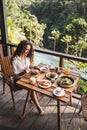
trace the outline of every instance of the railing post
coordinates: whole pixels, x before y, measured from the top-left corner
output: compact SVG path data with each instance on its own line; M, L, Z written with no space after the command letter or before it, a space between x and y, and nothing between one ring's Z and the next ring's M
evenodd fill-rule
M60 57L59 67L63 67L63 57Z

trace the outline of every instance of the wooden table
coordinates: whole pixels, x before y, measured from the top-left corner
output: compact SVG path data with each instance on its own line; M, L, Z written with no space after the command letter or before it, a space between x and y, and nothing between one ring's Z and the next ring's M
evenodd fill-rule
M58 130L61 130L61 113L60 109L61 105L60 107L60 102L65 102L66 103L70 102L71 106L72 104L72 93L76 88L77 86L78 76L72 73L70 74L74 79L75 77L75 80L76 84L72 87L70 88L66 88L65 91L65 95L61 97L54 96L53 93L54 88L55 90L56 84L55 82L54 82L51 87L43 89L43 88L38 87L38 85L33 85L29 84L29 77L28 79L29 75L28 77L26 76L27 77L22 77L18 82L17 80L17 84L18 84L24 89L29 90L33 90L40 93L55 99L57 102L57 118L58 126ZM22 115L23 118L25 116L25 112L26 106L29 96L29 91L28 91L24 107ZM40 80L41 79L47 78L45 76L45 74L47 73L41 73L34 76ZM62 72L60 73L64 75L64 73L62 73L64 71L60 71ZM30 75L31 77L31 74Z

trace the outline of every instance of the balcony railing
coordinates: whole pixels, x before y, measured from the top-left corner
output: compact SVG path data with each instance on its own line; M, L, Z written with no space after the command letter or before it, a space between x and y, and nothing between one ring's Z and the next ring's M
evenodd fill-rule
M56 52L44 49L39 48L41 49L35 48L35 52L46 54L51 55L49 56L54 56L59 58L59 67L64 67L64 62L65 58L67 60L79 61L77 62L87 63L87 58L80 57L67 54ZM15 44L7 44L7 46L9 50L9 54L12 54L14 50L15 47L16 49L17 45Z

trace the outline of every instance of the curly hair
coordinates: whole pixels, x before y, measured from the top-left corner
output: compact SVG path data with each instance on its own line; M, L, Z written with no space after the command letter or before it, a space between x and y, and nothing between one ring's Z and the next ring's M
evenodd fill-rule
M11 61L12 61L14 57L18 55L19 57L20 55L20 54L24 52L28 44L29 46L30 44L30 49L28 54L27 57L30 57L31 63L32 61L32 57L34 50L33 46L29 40L24 40L20 41L20 42L17 47L11 59Z

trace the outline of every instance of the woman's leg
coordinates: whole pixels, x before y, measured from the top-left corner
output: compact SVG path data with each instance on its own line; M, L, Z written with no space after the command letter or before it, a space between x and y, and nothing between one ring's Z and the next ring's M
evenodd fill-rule
M41 107L38 101L37 94L35 91L31 91L31 95L30 95L32 100L33 100L38 110L40 115L44 115L44 112Z

